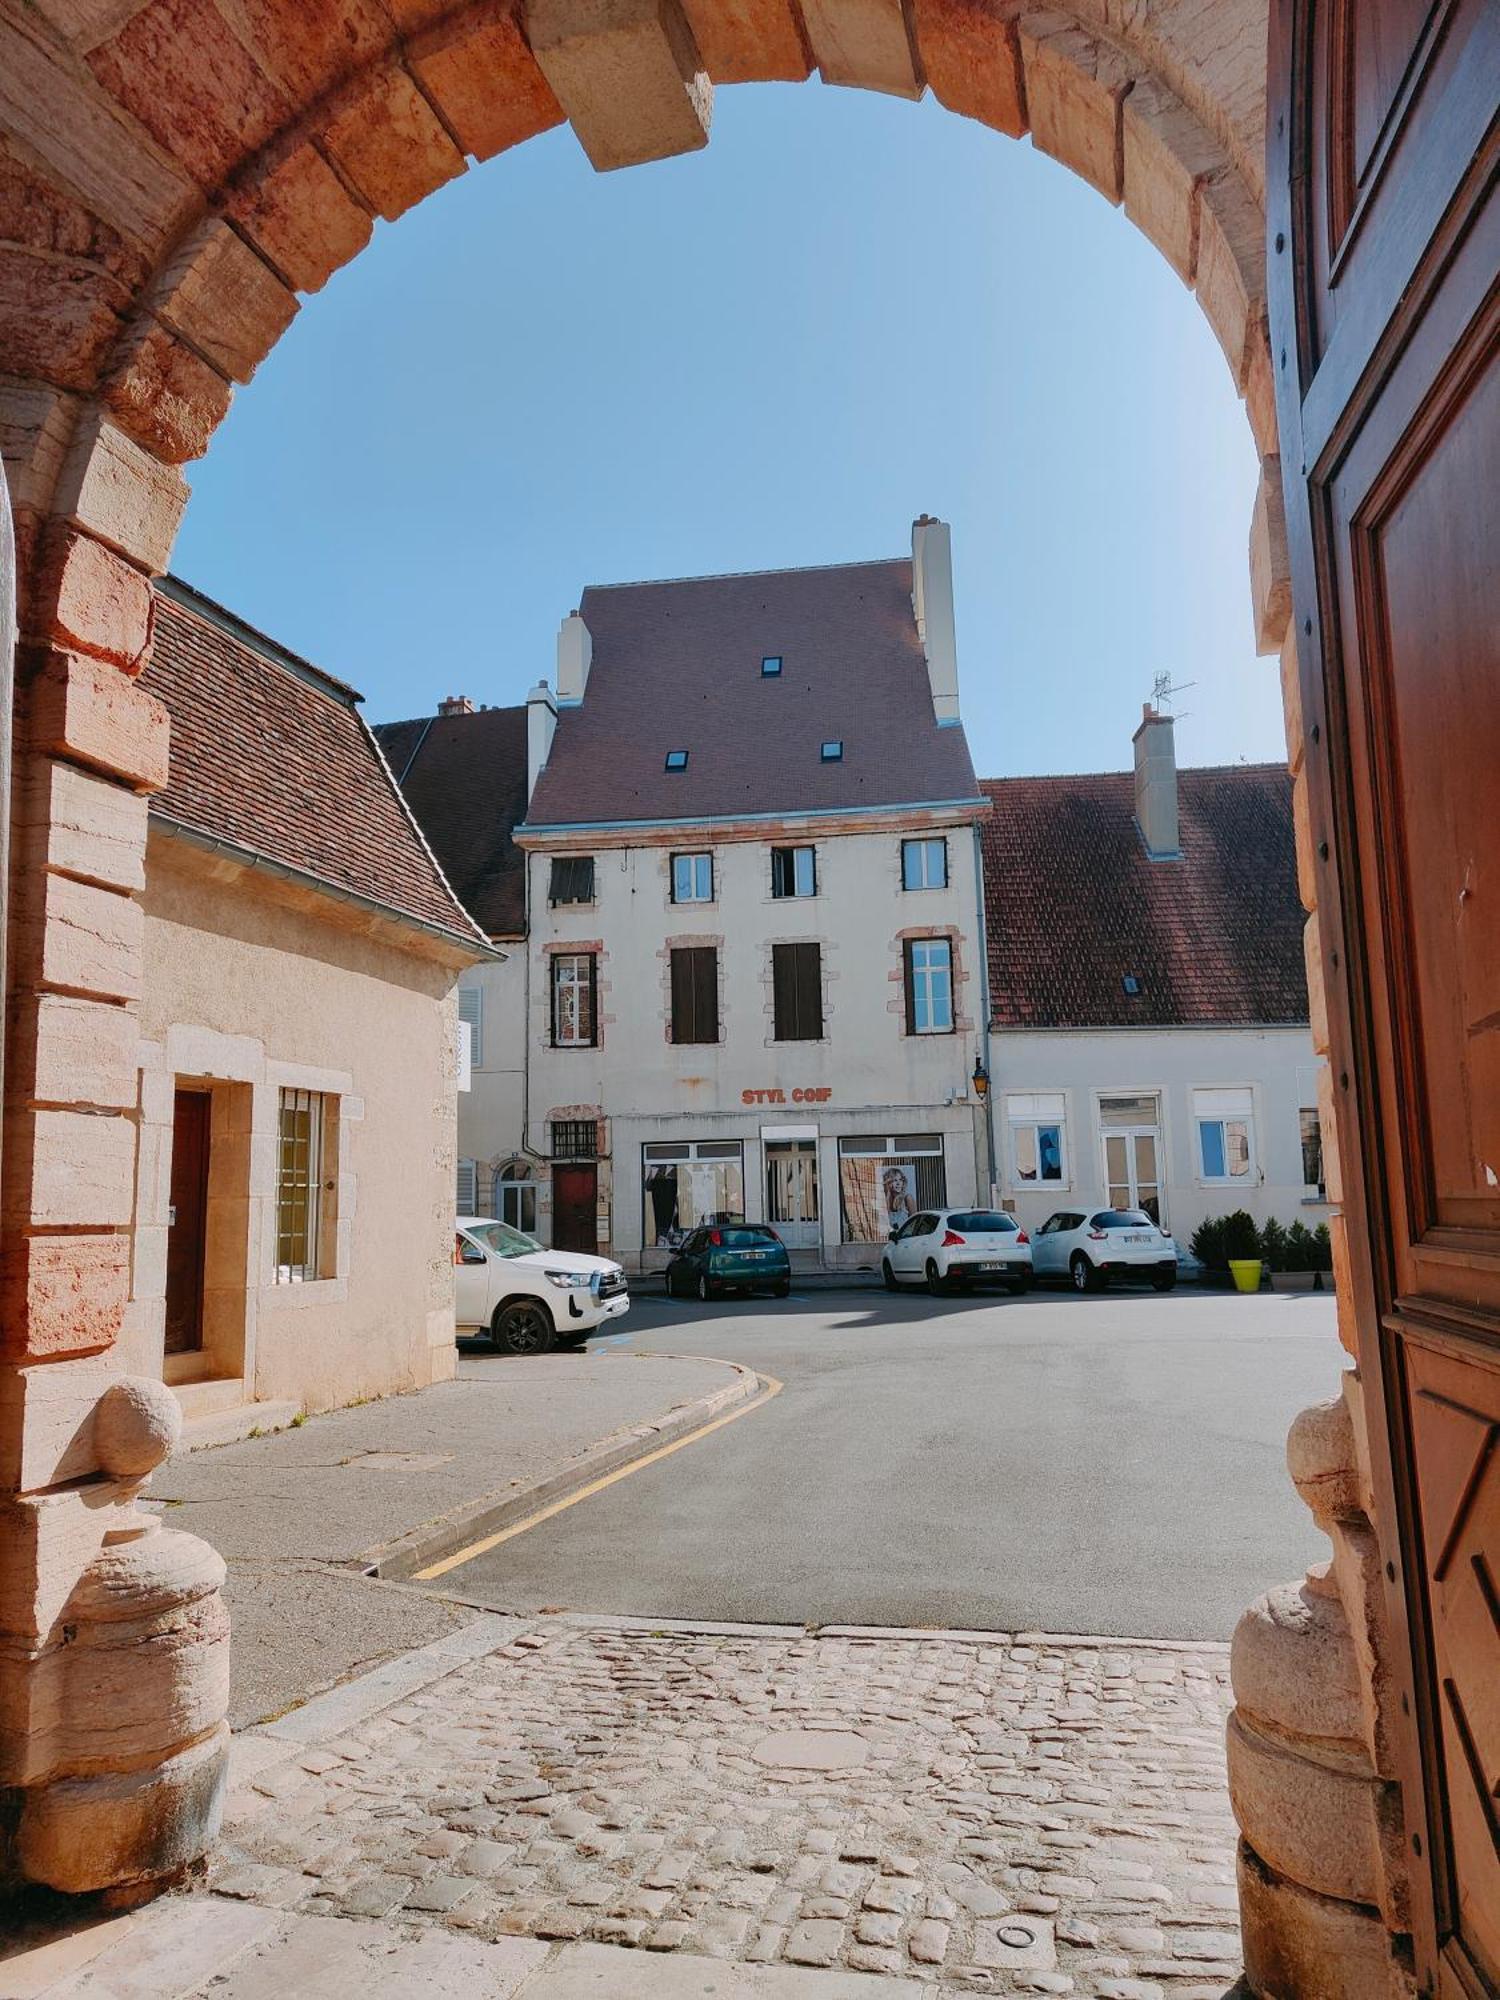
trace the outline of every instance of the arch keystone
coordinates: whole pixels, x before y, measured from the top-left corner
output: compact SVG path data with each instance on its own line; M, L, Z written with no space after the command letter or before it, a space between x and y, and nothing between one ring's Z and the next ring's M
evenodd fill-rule
M1033 143L1088 181L1112 203L1120 203L1123 186L1123 146L1120 108L1134 81L1126 60L1075 27L1067 16L1047 13L1023 16L1020 25L1020 44Z
M708 140L714 90L679 0L533 0L527 19L530 47L594 168L603 172L703 148Z
M1023 137L1027 129L1020 55L1013 27L998 22L972 0L912 0L912 18L922 67L935 96L950 111L973 118L1013 138Z
M913 100L921 97L925 86L916 62L901 0L802 0L802 12L814 58L825 83L861 87Z

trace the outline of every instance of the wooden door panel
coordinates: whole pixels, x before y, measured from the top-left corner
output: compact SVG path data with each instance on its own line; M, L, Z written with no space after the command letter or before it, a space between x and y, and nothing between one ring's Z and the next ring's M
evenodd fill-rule
M165 1351L171 1355L198 1351L203 1345L202 1322L212 1096L204 1090L177 1090L174 1100L173 1145L170 1175L171 1220L168 1232L165 1296Z

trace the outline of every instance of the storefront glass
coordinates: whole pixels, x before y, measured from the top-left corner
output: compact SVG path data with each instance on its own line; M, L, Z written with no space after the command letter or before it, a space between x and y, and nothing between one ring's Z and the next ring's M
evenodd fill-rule
M904 1135L885 1137L859 1137L839 1139L839 1158L843 1240L847 1242L883 1243L898 1226L922 1209L944 1206L947 1197L942 1135Z
M744 1217L743 1146L737 1142L652 1143L643 1146L643 1243L646 1248L675 1248L689 1231L699 1225Z

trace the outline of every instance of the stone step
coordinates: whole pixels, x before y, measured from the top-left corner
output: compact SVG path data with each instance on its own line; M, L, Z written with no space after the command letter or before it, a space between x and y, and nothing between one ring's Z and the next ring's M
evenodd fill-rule
M171 1385L182 1408L185 1422L192 1422L216 1412L238 1406L247 1399L244 1378L223 1376L181 1381Z
M252 1435L286 1428L300 1412L301 1405L292 1399L242 1402L232 1407L216 1409L185 1420L178 1451L194 1451L240 1441Z

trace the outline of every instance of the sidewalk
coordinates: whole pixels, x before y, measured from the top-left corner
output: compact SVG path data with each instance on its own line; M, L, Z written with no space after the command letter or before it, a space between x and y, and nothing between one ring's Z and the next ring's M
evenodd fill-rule
M411 1573L421 1553L433 1558L467 1538L464 1524L537 1503L702 1422L755 1390L754 1377L722 1361L604 1351L516 1360L461 1355L457 1381L315 1417L295 1429L176 1457L155 1476L148 1494L171 1526L201 1535L226 1558L233 1629L231 1723L237 1728L273 1715L381 1659L440 1638L469 1622L470 1611L359 1572L380 1559L384 1575Z

